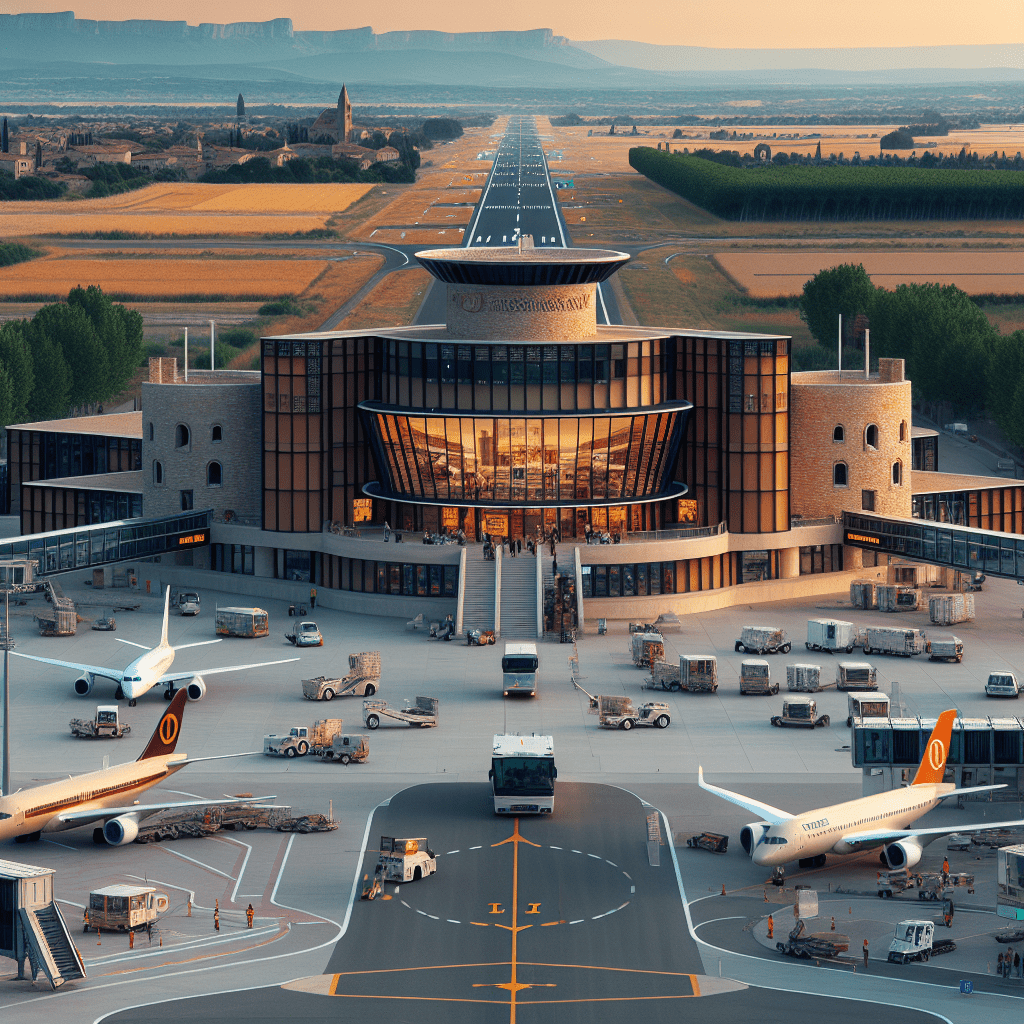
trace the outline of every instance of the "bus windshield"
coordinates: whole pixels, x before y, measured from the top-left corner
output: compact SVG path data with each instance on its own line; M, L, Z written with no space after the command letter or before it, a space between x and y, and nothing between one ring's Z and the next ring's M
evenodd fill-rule
M529 673L536 672L538 668L539 660L537 656L533 655L509 655L502 658L502 669L503 673Z
M492 758L493 780L493 790L495 795L550 795L554 793L554 762L552 758L527 757Z

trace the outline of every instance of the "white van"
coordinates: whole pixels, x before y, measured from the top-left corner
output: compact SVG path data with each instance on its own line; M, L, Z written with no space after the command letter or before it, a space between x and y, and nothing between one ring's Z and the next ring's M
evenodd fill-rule
M503 692L506 697L513 693L532 696L537 694L539 661L536 643L506 643L502 660Z
M989 675L985 688L986 696L998 696L1019 698L1020 688L1014 674L1007 672L996 672Z

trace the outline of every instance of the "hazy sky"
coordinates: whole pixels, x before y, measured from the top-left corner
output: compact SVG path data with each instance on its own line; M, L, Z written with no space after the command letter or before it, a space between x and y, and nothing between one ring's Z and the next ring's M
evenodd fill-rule
M264 21L277 17L292 17L295 29L335 29L371 26L377 32L424 29L452 32L547 28L576 40L619 39L678 45L754 48L901 46L1012 43L1024 40L1024 8L1019 0L980 0L974 5L958 0L868 0L842 4L836 0L737 0L724 4L710 4L703 0L650 0L646 3L623 4L621 0L557 3L546 0L518 0L513 4L497 4L483 0L389 0L384 4L325 4L320 0L170 0L129 4L123 0L3 0L0 9L10 13L73 10L77 17L107 20L138 18L200 22Z

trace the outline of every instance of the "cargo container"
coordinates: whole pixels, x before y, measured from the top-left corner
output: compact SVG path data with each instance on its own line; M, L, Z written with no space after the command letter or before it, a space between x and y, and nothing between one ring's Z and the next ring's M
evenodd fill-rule
M931 622L940 625L951 625L966 621L973 621L975 617L975 601L973 593L938 594L929 598L929 617Z
M857 580L850 583L850 602L853 607L869 610L874 608L876 603L876 582L872 580Z
M778 684L772 684L770 678L770 667L768 661L757 659L750 659L742 661L739 680L741 694L775 695L779 692Z
M714 656L706 655L682 655L680 659L679 672L680 684L682 688L690 692L716 692L718 687L717 672L717 660Z
M835 651L844 650L848 653L852 653L857 641L856 633L853 623L841 620L813 619L807 622L807 639L805 646L808 650Z
M735 651L754 654L777 653L789 654L791 648L791 643L788 639L784 630L778 627L770 626L743 626L741 633L741 637L735 641Z
M916 628L909 629L874 626L868 626L864 649L864 654L881 653L904 657L916 656L924 652L926 643L926 635Z
M853 719L860 718L890 718L890 695L879 693L873 693L869 696L852 693L848 697L848 716L846 722L847 727L852 726Z
M880 585L877 589L877 609L884 612L893 612L917 610L921 603L921 591L908 587L893 585Z
M842 691L857 690L877 690L877 670L867 662L850 662L844 661L837 664L836 681L837 688Z
M929 637L926 647L929 654L929 660L939 660L961 662L963 657L963 642L953 634L935 634Z
M821 676L821 665L793 664L787 666L787 686L789 691L814 692L834 687L834 682L823 682Z

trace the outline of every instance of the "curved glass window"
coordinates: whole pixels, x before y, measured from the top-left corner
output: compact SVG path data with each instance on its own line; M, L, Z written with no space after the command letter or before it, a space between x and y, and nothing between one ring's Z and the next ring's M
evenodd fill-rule
M663 497L671 487L671 472L690 404L665 407L640 415L577 417L505 417L413 416L363 403L362 409L376 451L381 492L411 500L442 501L476 505L504 504L549 505L609 504Z

